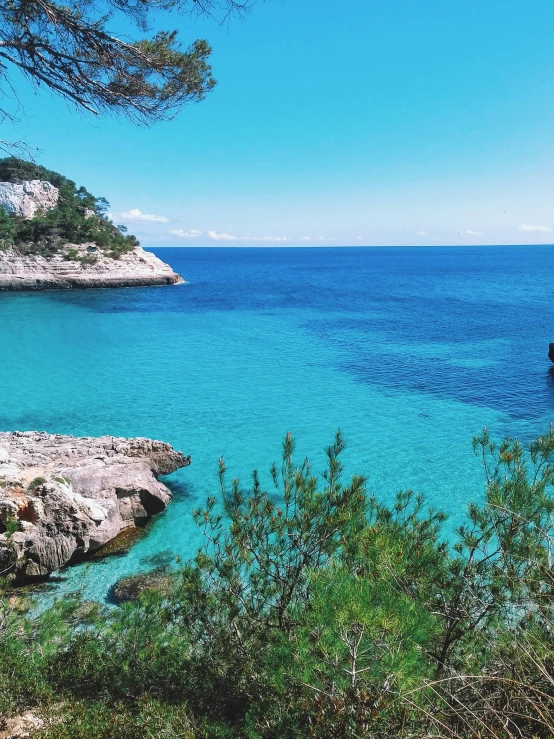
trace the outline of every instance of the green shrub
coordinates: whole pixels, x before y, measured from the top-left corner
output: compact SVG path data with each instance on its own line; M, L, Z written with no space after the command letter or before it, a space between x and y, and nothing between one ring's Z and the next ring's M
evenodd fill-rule
M79 261L84 265L95 265L98 261L98 257L93 255L85 255L81 257L80 256Z
M28 490L29 492L33 492L40 486L46 482L46 479L43 477L36 477L30 482L28 486Z

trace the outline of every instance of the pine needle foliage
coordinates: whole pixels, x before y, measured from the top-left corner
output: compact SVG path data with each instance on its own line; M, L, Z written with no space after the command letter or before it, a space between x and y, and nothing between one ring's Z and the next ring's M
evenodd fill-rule
M246 11L252 3L248 0L103 0L95 3L72 0L57 3L53 0L11 0L0 5L0 90L5 97L17 97L16 86L24 79L35 88L44 88L61 97L78 109L96 115L104 113L119 114L138 124L148 125L171 118L186 104L202 100L215 84L208 61L211 50L205 39L197 39L183 50L176 31L166 29L143 36L158 14L171 11L190 15L217 15L221 21ZM112 26L140 31L138 39L116 33ZM0 118L15 118L7 109L0 109ZM6 142L0 142L0 148L11 148Z

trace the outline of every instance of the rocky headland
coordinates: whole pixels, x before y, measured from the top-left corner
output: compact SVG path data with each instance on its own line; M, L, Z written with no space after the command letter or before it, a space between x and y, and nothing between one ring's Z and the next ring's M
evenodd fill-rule
M154 255L138 246L115 259L104 254L92 243L80 245L67 244L56 254L47 257L37 254L23 254L15 247L0 252L0 290L26 290L88 288L129 287L183 284L183 279L168 265Z
M46 576L72 560L98 550L126 529L143 525L154 515L161 512L171 500L171 491L156 478L160 475L166 475L190 464L190 459L163 442L142 438L129 439L107 436L98 438L65 436L32 431L24 432L0 432L0 575L23 581Z
M0 159L0 290L23 290L151 286L180 284L184 280L170 267L153 254L142 249L137 240L124 226L115 225L106 212L108 204L105 199L96 197L64 176L40 166L12 158Z

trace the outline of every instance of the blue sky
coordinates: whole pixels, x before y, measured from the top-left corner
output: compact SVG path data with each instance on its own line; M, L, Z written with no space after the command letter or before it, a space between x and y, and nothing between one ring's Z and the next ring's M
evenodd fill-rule
M158 18L160 27L178 28L184 43L203 36L213 45L212 67L219 84L204 102L187 107L175 120L145 130L122 121L79 114L51 95L19 86L25 114L15 130L5 123L2 139L22 138L39 149L38 160L110 200L115 221L126 223L145 245L326 245L554 243L554 5L551 0L448 0L379 0L260 0L247 19L223 27L212 21L196 22L173 15Z

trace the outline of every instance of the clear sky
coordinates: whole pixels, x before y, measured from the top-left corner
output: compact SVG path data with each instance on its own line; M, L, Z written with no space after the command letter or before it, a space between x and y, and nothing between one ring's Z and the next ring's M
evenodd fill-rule
M59 99L19 87L25 114L15 131L4 123L2 139L23 138L39 149L38 162L65 174L110 201L115 221L127 224L144 245L325 245L554 243L554 2L541 0L260 0L246 20L223 27L212 21L196 22L173 15L158 19L160 27L179 28L184 43L203 36L213 45L212 67L219 84L204 102L187 107L174 121L139 130L124 121L78 115Z

